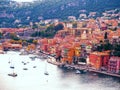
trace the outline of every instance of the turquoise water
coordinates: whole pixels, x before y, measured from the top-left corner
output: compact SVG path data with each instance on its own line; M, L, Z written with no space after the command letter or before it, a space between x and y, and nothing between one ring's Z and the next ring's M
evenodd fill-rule
M115 78L107 76L99 75L93 73L79 74L75 74L75 71L69 70L64 70L54 65L46 63L46 61L45 60L35 59L35 61L32 61L29 57L34 56L32 55L24 55L19 56L20 52L7 52L7 54L1 54L0 57L0 90L119 90L120 88L120 78ZM15 67L14 72L15 72L19 75L16 77L12 77L8 76L8 73L12 73L13 71L14 70L9 67L12 65L16 66ZM45 70L47 70L49 74L50 75L44 75ZM23 61L27 63L26 65L25 65L21 62ZM28 70L23 70L23 68L28 68ZM12 62L11 64L7 62ZM36 68L32 68L35 66L36 66Z

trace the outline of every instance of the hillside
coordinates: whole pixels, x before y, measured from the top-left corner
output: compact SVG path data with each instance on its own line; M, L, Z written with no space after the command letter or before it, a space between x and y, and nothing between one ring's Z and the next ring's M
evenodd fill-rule
M19 27L25 25L29 25L29 22L38 22L42 19L51 19L56 18L64 20L67 19L68 16L76 16L78 18L81 13L86 13L88 16L89 12L97 12L97 16L101 16L104 11L108 10L112 10L118 8L120 8L120 4L119 0L47 0L37 1L37 0L32 3L19 3L9 0L0 0L0 27Z

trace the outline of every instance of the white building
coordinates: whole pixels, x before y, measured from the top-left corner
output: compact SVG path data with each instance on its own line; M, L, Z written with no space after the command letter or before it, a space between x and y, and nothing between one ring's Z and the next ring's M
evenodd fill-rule
M76 17L74 16L68 16L68 20L71 21L76 21Z

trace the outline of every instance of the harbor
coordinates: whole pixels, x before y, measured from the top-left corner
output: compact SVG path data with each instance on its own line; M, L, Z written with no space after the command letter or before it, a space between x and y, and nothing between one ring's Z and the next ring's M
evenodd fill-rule
M45 72L46 60L42 60L37 58L33 61L30 57L34 57L34 55L18 55L21 53L19 52L8 51L6 54L1 54L0 57L3 59L0 59L0 84L0 90L33 90L33 89L37 90L41 89L42 90L49 90L47 89L54 90L74 90L80 88L80 89L91 90L99 90L98 87L101 90L119 90L120 86L119 85L120 82L118 78L106 76L102 76L96 73L91 73L93 72L82 74L76 74L75 70L69 69L71 70L65 69L63 69L55 65L54 65L47 63L47 70L49 74L50 75L45 75L44 72ZM12 71L10 67L9 61L10 60L12 60L13 63L15 68L14 70L15 72L18 76L16 77L12 77L8 76L8 73L11 73ZM25 66L22 62L23 61L27 63ZM28 68L28 70L23 70L23 68ZM36 66L36 68L33 68L33 66ZM28 63L26 62L30 62Z
M119 0L91 0L74 0L0 0L0 62L0 90L119 90L120 88L120 5Z
M101 74L110 76L115 77L116 77L120 78L120 75L118 74L110 73L105 71L97 70L94 69L88 65L84 64L74 65L65 64L58 62L56 62L54 58L49 59L47 60L49 64L50 63L54 65L56 65L60 67L74 70L78 70L84 72L93 72Z

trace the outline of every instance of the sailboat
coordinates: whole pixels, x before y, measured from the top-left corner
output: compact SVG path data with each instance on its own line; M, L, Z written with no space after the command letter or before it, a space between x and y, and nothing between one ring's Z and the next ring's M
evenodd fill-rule
M24 66L23 70L28 70L27 66L26 68L27 62L28 61L24 61L23 64L25 67Z
M18 75L14 72L14 68L16 67L12 66L15 67L10 69L13 69L13 72L8 74L8 76L16 77Z
M49 75L49 74L46 70L44 73L45 75Z
M10 64L11 63L10 56L9 59L8 63Z
M45 70L44 74L46 75L50 75L49 74L47 70L47 62L45 62Z
M13 73L8 74L8 76L16 77L17 75L17 74L13 72Z
M23 66L24 64L25 66L23 69L24 70L28 70L28 67L27 69L26 64L28 63L24 62Z
M8 63L11 64L10 67L12 69L14 69L14 64L13 66L12 59L10 62L10 59Z
M16 77L17 75L14 71L15 68L13 64L12 65L12 61L11 60L11 64L10 68L13 69L12 73L9 73L8 76Z

